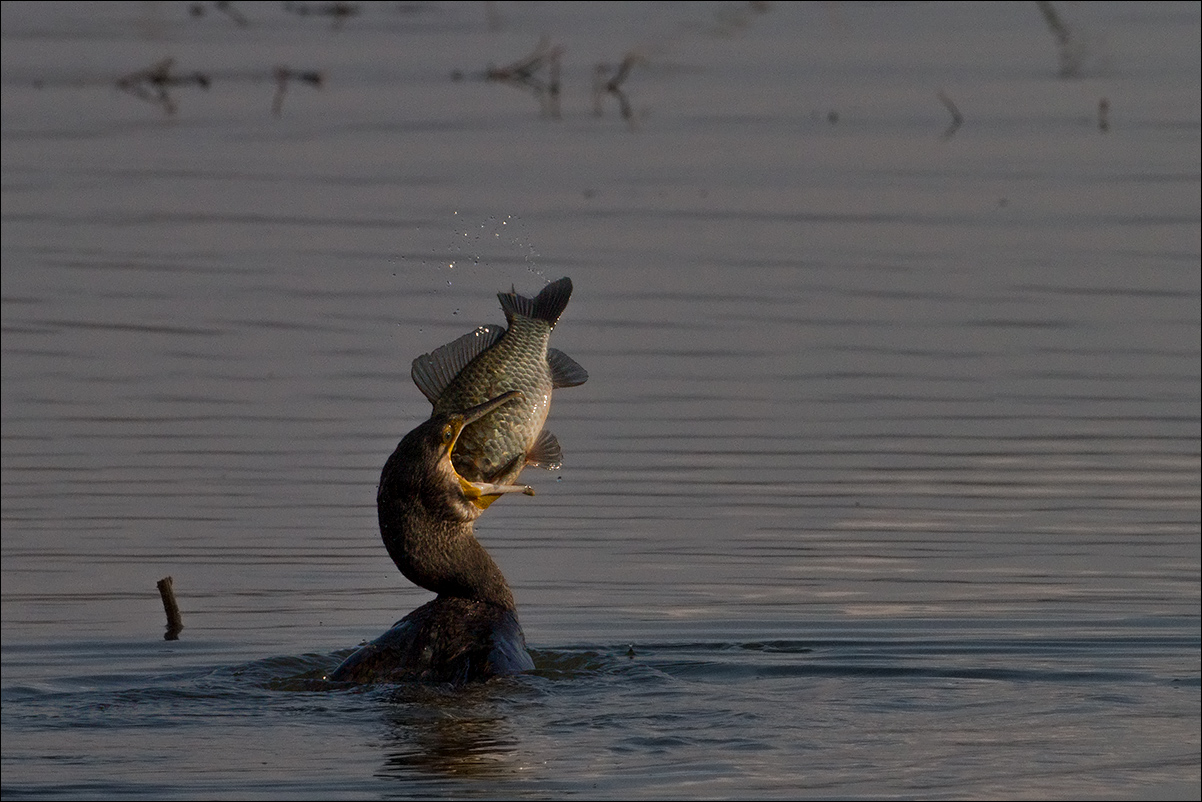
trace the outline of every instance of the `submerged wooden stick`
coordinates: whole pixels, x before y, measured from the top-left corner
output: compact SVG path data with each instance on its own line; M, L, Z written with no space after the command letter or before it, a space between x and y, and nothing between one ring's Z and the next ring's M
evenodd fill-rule
M963 122L963 118L958 108L954 102L944 91L940 90L937 94L939 99L952 116L952 120L949 126L943 134L943 138L947 139L954 135Z
M183 628L182 619L180 611L174 595L172 576L167 576L157 582L157 587L161 596L167 618L167 629L164 636L164 640L177 640L180 632Z

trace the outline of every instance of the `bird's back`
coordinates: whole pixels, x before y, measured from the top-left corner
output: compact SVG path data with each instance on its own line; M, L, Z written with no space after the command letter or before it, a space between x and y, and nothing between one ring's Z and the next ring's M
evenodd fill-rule
M368 683L385 682L421 682L463 684L532 670L535 666L526 648L524 636L515 613L492 604L454 597L439 596L411 613L378 638L350 655L328 678L333 681Z

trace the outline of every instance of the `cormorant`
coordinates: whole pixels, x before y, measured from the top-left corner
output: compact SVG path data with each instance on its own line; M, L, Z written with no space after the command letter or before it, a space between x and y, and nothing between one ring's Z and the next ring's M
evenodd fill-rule
M534 493L530 487L467 481L456 472L449 457L462 428L495 409L522 397L521 392L511 391L466 410L433 416L407 434L387 461L382 472L377 499L379 526L387 551L403 574L414 583L437 594L436 598L402 618L388 632L357 650L326 678L331 680L363 683L410 681L464 683L533 669L517 617L513 595L500 569L473 534L473 522L484 512L477 502L481 497L510 492Z

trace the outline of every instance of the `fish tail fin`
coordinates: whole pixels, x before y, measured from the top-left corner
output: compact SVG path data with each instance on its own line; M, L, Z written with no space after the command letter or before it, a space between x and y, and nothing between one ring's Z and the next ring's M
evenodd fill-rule
M567 276L549 284L541 290L535 298L529 298L517 294L514 288L508 293L499 293L498 297L507 320L512 320L514 316L521 316L545 321L553 327L569 301L572 290L572 282Z

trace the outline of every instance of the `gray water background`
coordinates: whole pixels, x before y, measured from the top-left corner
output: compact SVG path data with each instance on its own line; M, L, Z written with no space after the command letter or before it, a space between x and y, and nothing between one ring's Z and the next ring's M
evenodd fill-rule
M235 3L245 27L211 3L3 3L2 12L2 275L3 797L8 798L882 798L1198 798L1200 782L1200 34L1199 3L1056 3L1071 37L1060 46L1036 3L366 3L341 22L310 5ZM564 468L524 474L539 493L494 504L476 530L511 580L538 671L460 693L437 688L330 689L318 679L351 649L430 597L398 574L378 541L373 495L383 459L430 407L408 378L410 360L480 324L503 322L495 294L513 285L526 294L565 274L577 287L552 341L590 370L589 383L556 393L548 426L564 444ZM542 36L563 50L559 101L482 75L532 52ZM171 87L172 110L117 87L117 79L170 57L179 76L203 72L211 84ZM167 643L156 580L173 575L186 629ZM614 69L636 52L621 93L593 96L598 65ZM278 100L274 68L321 71L320 88L295 79Z

